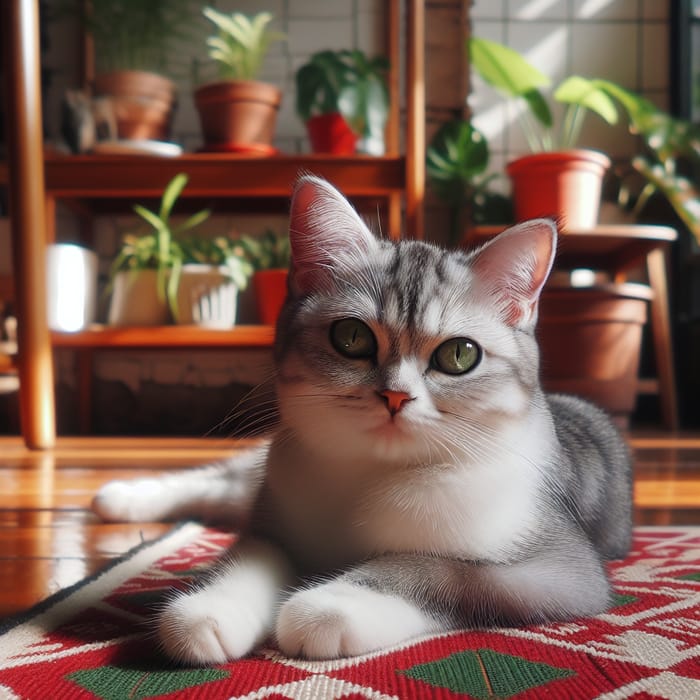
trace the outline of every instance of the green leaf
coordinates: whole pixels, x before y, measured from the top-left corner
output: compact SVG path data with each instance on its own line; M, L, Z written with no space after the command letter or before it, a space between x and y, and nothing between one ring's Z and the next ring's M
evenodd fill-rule
M533 66L517 52L510 48L492 41L481 38L471 37L468 42L470 62L485 82L509 96L516 97L521 97L539 88L548 87L551 83L550 79Z
M181 224L173 230L173 235L177 235L181 233L194 228L209 218L212 210L206 209L198 212L192 215Z
M609 124L617 124L618 116L617 110L613 101L602 87L596 84L596 82L579 76L571 76L561 83L554 93L554 99L560 102L584 107L596 113Z
M537 89L533 89L525 92L522 96L528 104L533 114L542 125L548 128L552 127L553 123L553 117L549 106L543 95Z
M157 231L161 230L165 224L162 219L162 218L139 204L133 204L133 210L144 219Z
M160 211L160 218L165 222L169 217L172 209L177 199L180 195L188 181L188 176L183 173L179 173L174 177L166 187L162 197Z

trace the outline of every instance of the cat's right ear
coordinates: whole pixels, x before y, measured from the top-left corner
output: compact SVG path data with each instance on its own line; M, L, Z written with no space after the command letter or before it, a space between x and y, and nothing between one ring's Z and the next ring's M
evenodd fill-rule
M297 181L292 198L289 233L291 249L291 259L289 285L291 293L297 295L307 293L314 290L331 288L333 281L344 268L349 269L366 258L377 245L376 239L344 196L325 180L306 174Z

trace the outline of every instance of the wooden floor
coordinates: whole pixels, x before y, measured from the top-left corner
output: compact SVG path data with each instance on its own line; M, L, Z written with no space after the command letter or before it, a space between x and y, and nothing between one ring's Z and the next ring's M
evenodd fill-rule
M244 443L220 440L117 438L61 438L55 450L31 452L25 449L18 438L0 438L0 617L18 612L90 574L144 540L156 537L169 529L168 524L103 525L88 509L92 495L101 484L114 478L127 478L201 464L225 456ZM635 457L635 521L640 524L700 523L700 436L679 436L636 434L631 439Z

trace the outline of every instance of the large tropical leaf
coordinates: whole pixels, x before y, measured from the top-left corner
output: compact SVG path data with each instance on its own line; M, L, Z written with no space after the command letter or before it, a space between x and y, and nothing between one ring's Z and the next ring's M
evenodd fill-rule
M446 200L454 203L462 201L469 187L473 186L474 178L485 171L489 160L489 152L487 140L482 133L472 126L470 122L460 119L456 119L443 125L434 136L427 150L426 168L428 176L437 194Z
M554 99L560 102L584 107L596 113L609 124L615 124L618 120L618 113L614 102L605 90L596 81L587 79L580 76L571 76L562 82L554 92Z
M510 96L522 96L533 90L549 86L552 82L549 78L532 65L516 51L508 47L486 39L473 37L469 39L469 55L471 64L488 84Z
M471 37L468 43L470 63L485 82L509 97L520 97L526 100L534 115L546 127L552 126L552 118L550 109L540 92L540 88L551 86L551 80L531 64L518 52L504 45L483 38Z

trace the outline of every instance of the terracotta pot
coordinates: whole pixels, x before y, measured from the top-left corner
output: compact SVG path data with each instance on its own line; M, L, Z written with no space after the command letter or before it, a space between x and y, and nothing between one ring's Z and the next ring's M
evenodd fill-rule
M117 273L113 282L113 287L108 316L108 324L118 326L155 326L168 324L170 320L170 312L166 300L159 298L157 288L157 272L153 270L140 270L138 271L125 271Z
M202 264L188 264L183 266L177 292L177 324L194 324L208 328L229 329L235 325L237 312L238 288L231 280L224 267Z
M593 228L598 222L603 177L612 162L604 155L596 151L578 149L565 151L537 153L520 158L508 164L507 171L512 183L516 220L521 221L542 217L556 218L562 228L579 229Z
M268 325L275 325L287 294L287 287L288 269L270 269L257 271L253 277L253 281L259 322Z
M168 79L157 74L143 71L117 71L96 76L95 81L95 95L109 97L116 122L118 139L142 139L165 140L169 137L176 94L175 84Z
M312 117L306 123L307 131L313 152L318 153L328 153L336 155L347 155L354 154L356 149L357 137L340 113L332 113Z
M591 400L617 418L619 423L626 424L636 402L642 329L647 317L647 307L652 292L647 286L636 284L610 284L596 287L566 288L547 286L541 298L537 333L540 344L542 380L546 390L575 394Z
M222 81L203 85L194 92L195 105L198 111L205 144L205 148L240 147L244 149L249 145L270 145L274 137L277 115L281 101L281 91L273 85L254 81Z

